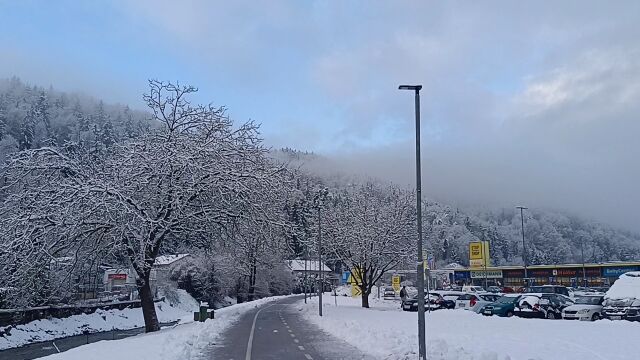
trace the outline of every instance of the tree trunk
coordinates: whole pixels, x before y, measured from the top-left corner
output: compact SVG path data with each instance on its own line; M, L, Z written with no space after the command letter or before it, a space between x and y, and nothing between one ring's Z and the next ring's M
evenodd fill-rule
M363 289L361 297L362 301L362 307L365 308L369 308L369 297L370 291L366 292Z
M255 288L257 272L257 268L255 264L252 264L251 269L251 274L249 278L249 293L248 295L249 301L255 300Z
M160 328L155 308L154 300L149 281L149 274L147 274L144 279L140 278L138 280L138 287L139 293L145 325L145 332L152 332L160 330Z

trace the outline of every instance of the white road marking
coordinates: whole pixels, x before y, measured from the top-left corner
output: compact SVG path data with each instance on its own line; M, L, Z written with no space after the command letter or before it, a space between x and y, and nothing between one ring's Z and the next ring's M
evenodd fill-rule
M277 303L262 308L257 311L254 317L251 329L246 352L245 360L251 360L252 348L252 344L254 335L255 327L258 316L262 310L269 308L275 305L277 305Z
M304 356L309 360L313 360L313 359L309 354L305 353Z
M306 350L305 349L304 346L299 345L298 348L302 351Z
M286 330L290 333L292 333L292 330L290 329Z
M274 333L278 333L278 330L273 330Z
M294 339L293 340L295 343L299 343L299 340L298 339Z

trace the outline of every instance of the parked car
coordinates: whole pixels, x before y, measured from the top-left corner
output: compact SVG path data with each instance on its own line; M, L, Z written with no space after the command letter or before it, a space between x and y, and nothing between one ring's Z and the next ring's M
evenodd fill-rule
M396 298L396 293L393 287L386 287L384 290L383 295L383 299L386 300L392 300Z
M510 293L515 293L516 291L511 287L505 287L507 286L503 287L501 292L505 294Z
M466 285L462 287L462 292L469 293L482 293L486 292L483 288L479 286Z
M435 291L429 293L425 295L425 308L430 308L431 310L446 309L451 309L455 308L455 304L454 300L464 293L459 292L445 291ZM402 309L405 311L417 311L418 307L417 296L412 296L404 301L402 304Z
M514 308L514 315L525 318L536 318L559 319L562 317L562 310L567 307L573 304L573 300L566 296L560 294L550 293L526 293L521 296Z
M433 291L429 293L429 305L433 309L454 309L456 306L456 301L459 297L463 295L464 293L456 291L443 291Z
M534 286L528 287L525 291L525 293L551 293L560 294L572 298L574 297L573 291L565 286L555 285L543 285L539 286Z
M604 297L603 295L588 295L577 297L574 304L567 307L562 311L562 318L566 320L573 320L594 321L600 319L602 313Z
M501 287L497 286L489 286L487 290L488 292L495 293L501 293L503 292Z
M494 302L486 305L481 309L480 313L487 316L495 315L503 317L512 317L514 314L514 309L521 295L517 294L505 294Z
M471 310L475 312L479 312L481 308L487 305L496 301L501 296L496 294L490 293L478 293L474 294L468 293L460 296L456 301L456 308L459 309Z
M605 295L603 311L603 317L612 320L623 320L640 321L640 272L629 272L620 275Z

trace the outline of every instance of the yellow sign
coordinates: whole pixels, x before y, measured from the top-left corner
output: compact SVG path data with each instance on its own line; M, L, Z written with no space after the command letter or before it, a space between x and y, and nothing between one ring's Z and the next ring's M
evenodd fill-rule
M486 267L491 266L490 249L490 245L488 241L483 241L484 265Z
M481 242L473 242L469 244L469 252L470 268L478 268L490 266L490 261L489 242L485 241Z
M351 296L354 297L358 297L362 295L362 293L360 288L358 285L352 284L351 287Z
M361 272L359 268L356 268L351 271L348 281L348 283L353 284L361 284L362 282L362 276Z
M472 260L482 260L483 258L483 246L482 242L473 242L469 244L469 259Z
M392 277L392 286L395 292L397 293L400 291L401 285L401 278L399 275L395 275L393 276Z

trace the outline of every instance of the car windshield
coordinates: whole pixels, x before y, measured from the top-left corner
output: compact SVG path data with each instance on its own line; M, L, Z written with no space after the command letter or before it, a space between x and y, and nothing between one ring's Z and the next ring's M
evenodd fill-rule
M603 297L591 296L586 296L584 297L578 297L575 302L575 304L594 305L598 305L602 303Z
M508 296L502 296L495 302L503 304L509 304L513 303L517 301L518 297Z

